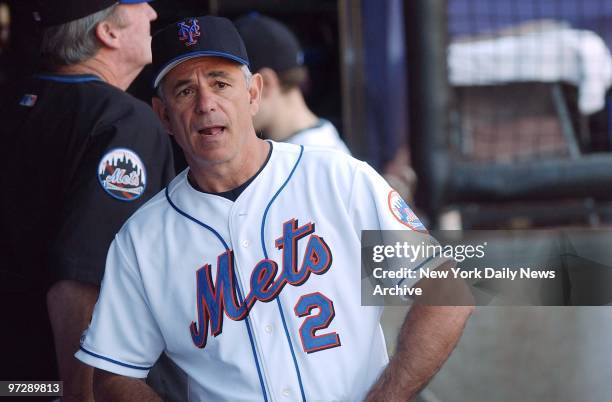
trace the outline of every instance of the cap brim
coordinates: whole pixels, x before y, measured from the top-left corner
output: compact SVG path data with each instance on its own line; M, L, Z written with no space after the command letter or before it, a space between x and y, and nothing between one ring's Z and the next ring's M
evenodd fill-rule
M234 55L223 52L211 51L195 51L190 53L184 54L176 58L171 60L163 66L154 78L153 87L156 88L167 73L181 63L194 58L203 57L219 57L228 59L244 65L250 65L247 61L241 58Z
M147 2L151 2L155 0L119 0L119 3L124 4L133 4Z

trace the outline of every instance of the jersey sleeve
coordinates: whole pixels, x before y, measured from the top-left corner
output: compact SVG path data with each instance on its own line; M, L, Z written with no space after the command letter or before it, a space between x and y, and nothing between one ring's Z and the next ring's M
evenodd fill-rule
M102 117L89 136L87 144L73 151L81 155L73 155L75 160L70 177L65 177L65 198L60 214L58 234L51 246L50 259L51 280L67 279L99 284L102 279L107 251L114 236L125 222L136 210L157 193L174 177L173 155L169 139L154 114L143 104L128 104L124 113L107 121Z
M368 250L361 255L373 255L371 250L376 246L395 245L399 242L403 245L405 243L416 246L437 245L437 241L429 235L425 227L413 211L397 192L370 166L364 162L359 162L354 174L348 208L356 233L362 241L362 248ZM385 259L384 264L387 270L397 270L403 268L412 270L427 269L435 269L441 266L448 259L419 253L408 258L399 258ZM386 286L403 285L411 286L419 279L396 279L384 278L383 282ZM362 236L365 230L378 232L369 232L367 236Z
M122 245L118 237L112 244L108 256L105 274L99 298L94 311L92 321L82 340L80 348L75 355L81 361L91 366L120 375L145 379L153 365L165 348L164 340L151 311L139 271L136 267L134 254L131 247Z

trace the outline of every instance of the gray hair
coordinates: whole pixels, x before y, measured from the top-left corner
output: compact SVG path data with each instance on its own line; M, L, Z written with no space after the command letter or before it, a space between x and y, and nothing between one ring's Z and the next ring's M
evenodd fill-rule
M247 89L250 88L251 82L253 75L248 66L246 65L242 65L241 68L241 72L242 70L245 80ZM157 87L156 90L157 97L161 99L165 103L165 99L162 87L164 80L165 76L160 82Z
M41 52L44 62L48 67L72 65L86 60L94 56L102 46L96 35L95 29L99 23L108 20L120 25L122 22L115 12L117 8L117 4L82 18L59 25L46 28L44 32L41 47Z
M244 75L247 88L251 87L250 86L253 75L248 66L246 65L242 65L241 69Z

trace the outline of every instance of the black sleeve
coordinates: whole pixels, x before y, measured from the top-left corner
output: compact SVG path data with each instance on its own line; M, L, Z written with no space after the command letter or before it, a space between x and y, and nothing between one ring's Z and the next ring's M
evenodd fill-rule
M128 218L142 205L166 186L174 176L173 154L169 139L158 120L149 107L133 101L127 112L122 114L121 118L108 124L101 124L90 137L73 169L65 195L65 200L61 213L61 223L59 232L50 252L52 280L69 279L96 284L100 283L103 275L107 251L115 235Z

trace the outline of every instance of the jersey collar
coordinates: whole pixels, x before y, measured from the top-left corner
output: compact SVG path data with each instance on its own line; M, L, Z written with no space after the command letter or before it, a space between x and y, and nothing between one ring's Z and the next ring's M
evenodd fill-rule
M187 175L187 181L191 186L195 190L202 193L214 195L222 197L234 202L240 195L260 174L268 164L272 154L273 150L273 143L270 141L266 141L269 145L269 150L266 159L258 171L244 183L234 189L222 192L208 192L200 188L196 181L192 178L191 171L189 168Z
M73 75L51 74L38 74L34 77L43 80L65 83L80 83L98 81L102 82L103 80L99 77L95 75L91 74L77 74Z

